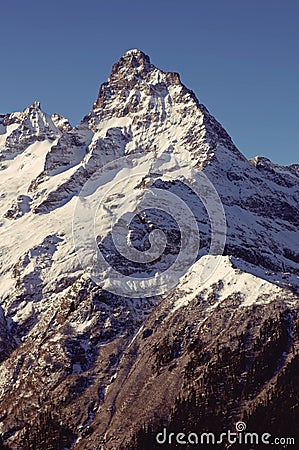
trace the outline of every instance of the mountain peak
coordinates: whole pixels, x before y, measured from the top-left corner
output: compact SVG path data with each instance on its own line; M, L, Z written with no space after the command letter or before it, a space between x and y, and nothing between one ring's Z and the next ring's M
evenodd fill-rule
M34 101L31 105L27 107L21 112L16 112L3 116L1 121L2 131L0 150L0 160L5 160L13 157L21 153L30 145L37 141L42 141L47 140L51 142L60 137L62 133L69 131L72 128L67 119L57 114L53 114L50 116L41 109L40 101ZM7 128L13 125L13 128Z
M92 128L95 120L98 123L118 117L131 119L134 124L143 123L146 111L146 121L153 123L165 130L168 125L172 129L173 117L176 116L181 130L193 128L187 132L182 145L185 149L187 141L191 149L200 153L204 160L208 159L207 155L203 157L205 151L213 153L212 149L216 148L216 144L222 144L237 153L237 151L229 136L218 122L211 116L206 108L200 104L195 94L182 83L178 73L164 71L151 64L150 57L138 49L133 49L126 52L113 66L111 74L106 82L101 85L97 99L93 106L93 110L87 117L88 121L93 114L97 116L92 118ZM135 132L140 134L140 128ZM196 138L195 128L198 133ZM204 146L200 147L199 141Z
M29 107L32 109L41 109L41 105L39 101L34 101L32 105Z
M111 76L120 74L124 75L125 74L144 75L149 72L156 68L151 64L149 56L137 49L133 49L124 53L120 60L114 64L112 69Z
M111 73L106 82L101 85L97 99L93 106L93 109L102 109L105 103L109 103L118 95L118 104L122 103L123 99L127 98L130 92L139 92L140 89L145 92L150 96L155 95L165 95L165 90L171 85L180 86L184 92L192 93L181 83L179 74L175 72L165 72L151 63L150 57L140 50L136 49L131 49L124 53L122 57L113 65Z
M140 50L135 48L136 49L131 49L126 51L123 56L123 57L127 57L134 56L138 58L144 58L149 59L149 56L144 53L144 52Z

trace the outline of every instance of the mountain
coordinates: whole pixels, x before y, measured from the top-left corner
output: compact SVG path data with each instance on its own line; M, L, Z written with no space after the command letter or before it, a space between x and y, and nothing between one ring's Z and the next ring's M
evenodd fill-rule
M238 150L227 133L190 90L183 85L178 74L159 70L142 51L132 50L125 53L113 67L107 82L103 83L91 111L73 129L64 117L44 114L38 101L22 112L0 115L0 223L1 243L0 318L1 404L0 433L9 449L153 449L156 445L155 435L165 426L177 432L234 430L235 423L242 419L252 430L295 437L298 427L298 370L299 326L298 317L299 207L299 166L280 167L262 156L249 161Z

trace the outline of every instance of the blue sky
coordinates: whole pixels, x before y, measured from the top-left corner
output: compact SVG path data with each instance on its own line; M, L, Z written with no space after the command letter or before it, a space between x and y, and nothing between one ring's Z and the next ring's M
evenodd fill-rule
M248 158L257 155L265 155L277 163L286 164L298 162L298 147L299 61L298 54L299 32L299 2L295 0L188 0L140 1L53 0L46 2L38 0L12 0L1 3L1 20L0 112L9 112L23 109L37 99L41 101L43 109L48 113L58 112L69 118L74 126L90 109L97 95L99 86L109 75L112 66L127 49L138 48L149 54L153 63L161 69L179 72L184 83L195 92L199 99L224 126L240 149Z

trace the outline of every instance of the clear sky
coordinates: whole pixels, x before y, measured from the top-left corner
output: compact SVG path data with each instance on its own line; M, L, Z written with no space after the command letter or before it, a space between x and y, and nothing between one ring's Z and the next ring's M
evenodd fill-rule
M0 9L1 26L0 69L0 112L9 112L23 109L35 100L40 100L45 111L49 113L56 112L66 116L75 126L90 109L97 95L99 86L109 75L112 66L127 49L139 48L150 56L153 63L163 70L179 72L184 83L195 92L198 98L223 125L239 148L248 158L257 155L265 155L277 163L288 164L298 162L299 50L299 0L150 0L115 0L111 1L91 0L80 1L74 0L12 0L1 2Z

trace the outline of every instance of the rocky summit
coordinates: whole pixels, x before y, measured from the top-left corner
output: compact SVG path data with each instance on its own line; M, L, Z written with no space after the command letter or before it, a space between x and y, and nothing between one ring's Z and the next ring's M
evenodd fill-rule
M229 135L175 72L165 72L155 67L148 56L138 50L129 50L115 63L90 112L73 129L65 117L45 114L38 101L23 111L0 115L0 369L0 449L23 450L151 450L162 447L155 437L165 429L175 433L219 433L235 429L236 422L244 422L248 431L298 438L299 370L298 270L299 256L299 164L282 167L261 156L248 161L236 147ZM177 441L166 442L164 448L179 448ZM232 443L230 449L246 448L239 443ZM184 448L195 448L192 442L186 443ZM261 448L254 442L250 448Z

